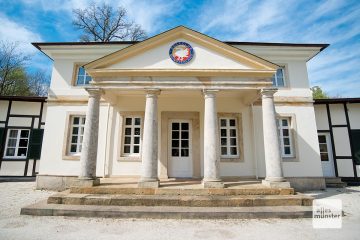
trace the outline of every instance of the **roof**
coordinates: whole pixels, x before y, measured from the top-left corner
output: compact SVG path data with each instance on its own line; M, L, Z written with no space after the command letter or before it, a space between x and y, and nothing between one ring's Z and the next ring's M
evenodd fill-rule
M327 104L344 103L360 103L360 98L330 98L328 99L314 99L314 104Z
M45 102L47 101L47 97L31 96L0 96L0 100L6 100L19 101L36 102Z

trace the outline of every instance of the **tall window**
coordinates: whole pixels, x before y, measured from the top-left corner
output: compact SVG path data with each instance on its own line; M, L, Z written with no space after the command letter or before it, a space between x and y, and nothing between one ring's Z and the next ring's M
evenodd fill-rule
M280 141L282 156L283 157L292 157L294 156L293 151L293 142L291 132L291 118L289 117L285 117L287 118L279 118L278 121L278 126Z
M221 157L239 157L238 141L237 122L236 118L220 118L220 133L221 153Z
M81 153L83 139L85 124L85 116L73 116L70 118L71 124L70 133L70 142L69 153L75 155Z
M26 129L9 129L7 135L6 146L4 154L4 158L26 158L27 156L29 140L30 130Z
M273 77L272 78L273 86L280 87L284 87L285 85L285 81L284 74L285 70L283 67L278 69L277 70Z
M137 156L140 154L141 142L141 121L142 121L141 117L125 117L124 120L124 135L123 154L126 156Z
M329 154L327 144L327 142L326 135L324 134L319 135L321 134L318 135L319 145L320 151L321 161L329 161Z
M91 76L88 75L84 68L85 67L79 67L77 73L77 78L76 85L85 85L89 84L89 83L91 80Z

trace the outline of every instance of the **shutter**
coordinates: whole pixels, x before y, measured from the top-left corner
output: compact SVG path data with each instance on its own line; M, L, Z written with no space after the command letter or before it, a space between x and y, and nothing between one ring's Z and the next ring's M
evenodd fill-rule
M40 159L42 142L43 138L43 129L32 129L30 133L30 137L29 148L27 158L30 159Z
M354 160L356 164L356 165L360 165L360 130L351 130L352 142L353 148Z
M0 154L5 147L5 141L6 143L5 138L5 128L0 128Z

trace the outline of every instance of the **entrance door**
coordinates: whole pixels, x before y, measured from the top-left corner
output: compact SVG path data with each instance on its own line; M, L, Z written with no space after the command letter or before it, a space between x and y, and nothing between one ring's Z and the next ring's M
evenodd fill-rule
M320 153L323 173L324 177L335 177L334 163L333 158L330 137L329 133L320 133L318 134Z
M186 178L192 177L193 173L192 153L192 138L191 140L192 132L191 120L169 120L169 144L168 142L169 149L169 156L168 173L169 177Z

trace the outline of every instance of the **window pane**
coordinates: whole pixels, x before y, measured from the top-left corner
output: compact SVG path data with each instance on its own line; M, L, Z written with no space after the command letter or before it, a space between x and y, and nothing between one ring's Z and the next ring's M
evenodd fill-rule
M175 156L179 156L179 149L175 148L173 148L172 151L172 156L177 157Z
M220 120L221 122L221 126L227 126L226 121L226 119L222 119Z
M320 152L328 152L327 147L327 145L325 144L320 144Z
M230 145L232 146L236 146L237 142L236 144L236 138L231 138L230 141Z
M319 154L321 155L321 161L329 161L328 154L329 153L323 153Z
M8 147L16 147L17 139L8 139Z
M281 130L283 131L283 136L289 136L289 131L290 130L286 129Z
M179 130L179 123L172 123L172 129L175 130Z
M140 137L134 137L134 144L139 144L140 142Z
M181 156L184 157L188 157L189 155L189 149L181 149Z
M140 135L140 128L135 128L134 131L135 132L134 135Z
M19 147L17 156L25 157L26 156L27 148L20 148Z
M130 153L130 146L124 146L124 153Z
M141 119L139 118L135 118L135 125L140 125L141 123Z
M279 69L278 69L276 73L277 81L277 86L284 86L284 78L283 69L281 68Z
M132 128L125 128L125 135L131 135L131 131L132 133L131 129Z
M17 136L18 130L10 130L9 137L14 138L18 137Z
M235 119L230 119L230 120L229 123L230 121L230 126L235 126Z
M22 130L21 133L21 138L28 138L29 136L29 131L27 130Z
M84 133L84 127L79 128L81 129L81 130L80 134L83 135Z
M83 67L79 67L78 71L78 75L85 75L85 69Z
M226 129L221 129L221 135L222 137L226 137L227 133Z
M73 127L73 129L72 133L74 134L78 134L78 127Z
M79 124L79 117L74 117L73 120L73 124L77 124L75 125Z
M179 147L179 140L172 140L172 147Z
M321 135L319 137L318 135L319 143L326 143L326 136L322 135Z
M221 147L221 155L227 155L227 148L225 147Z
M28 139L20 139L19 143L19 147L27 147L28 145Z
M236 129L230 129L230 136L232 137L236 137Z
M184 148L188 148L189 146L189 141L187 140L182 140L181 143L181 147Z
M284 147L284 153L287 155L291 154L291 150L290 147Z
M90 84L88 83L92 80L91 76L88 76L88 74L86 77L85 84Z
M130 144L131 142L131 137L125 137L125 144Z
M288 126L288 120L286 119L282 119L282 126L286 126L284 127Z
M237 155L237 148L235 147L231 147L230 150L230 155Z
M181 138L184 139L189 139L189 133L186 131L182 131L181 134Z
M86 118L84 117L81 118L81 123L84 124L85 124L85 122Z
M179 131L172 131L172 139L179 139Z
M15 154L15 148L7 148L6 155L7 156L14 156Z
M134 146L133 149L133 153L139 153L139 146Z
M181 129L184 130L188 130L189 128L189 124L187 123L181 123Z
M126 122L125 120L126 124L127 125L131 125L132 123L132 118L126 118Z
M72 144L70 148L70 152L75 153L76 153L77 146L73 144Z
M225 145L226 147L227 143L227 138L221 138L221 145Z
M283 138L283 144L286 145L290 145L290 142L289 138Z

